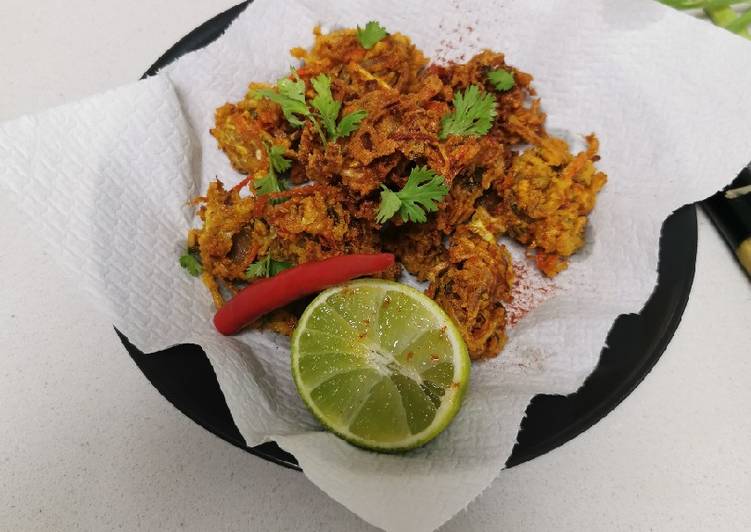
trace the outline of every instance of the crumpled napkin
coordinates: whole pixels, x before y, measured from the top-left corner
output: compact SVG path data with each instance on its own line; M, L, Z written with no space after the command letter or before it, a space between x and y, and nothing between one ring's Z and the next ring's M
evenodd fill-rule
M287 2L256 0L218 41L175 62L159 76L91 99L0 125L0 190L28 214L28 224L135 345L150 353L178 343L199 343L208 355L237 426L250 446L273 439L298 458L307 476L325 492L374 525L390 530L433 530L463 508L496 477L510 453L527 404L536 393L567 394L574 392L595 367L609 328L619 314L639 311L655 285L659 232L662 221L678 206L706 197L732 179L751 157L751 100L745 97L751 82L751 49L745 41L648 0L551 0L547 2L438 0L428 3L291 0ZM510 331L510 341L500 358L473 365L471 387L462 410L448 430L428 446L402 456L377 455L357 449L320 430L297 396L289 373L288 340L253 330L228 339L213 331L211 299L199 282L185 275L177 261L194 214L187 202L217 176L231 185L239 179L208 133L216 106L242 98L249 80L274 80L289 71L291 46L312 44L311 27L320 23L326 28L361 25L373 18L390 30L406 33L428 56L442 60L467 57L485 47L505 52L510 63L533 74L552 130L559 130L576 146L583 135L595 131L602 141L600 168L610 177L591 219L587 246L554 282L556 288ZM545 282L532 273L531 284Z

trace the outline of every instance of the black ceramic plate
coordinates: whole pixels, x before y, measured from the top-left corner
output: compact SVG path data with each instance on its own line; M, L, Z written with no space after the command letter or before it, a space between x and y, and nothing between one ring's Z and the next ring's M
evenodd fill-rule
M658 360L672 337L686 305L693 280L697 241L696 211L694 205L681 208L664 222L660 243L659 277L657 287L641 313L619 316L609 334L598 365L579 391L569 396L538 395L530 403L515 446L505 465L511 467L539 456L570 440L594 424L619 404L637 386ZM145 355L120 335L126 348L140 369L161 394L183 413L208 430L227 441L265 459L293 468L300 469L293 456L283 451L273 442L248 449L235 425L220 390L213 370L200 347L193 345L180 345L158 353ZM216 39L250 2L245 2L208 21L178 42L149 69L145 76L153 75L166 65L184 54L202 47Z

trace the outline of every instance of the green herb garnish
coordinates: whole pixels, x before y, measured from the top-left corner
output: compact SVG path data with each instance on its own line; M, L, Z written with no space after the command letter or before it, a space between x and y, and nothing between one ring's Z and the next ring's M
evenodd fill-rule
M280 174L291 168L291 162L283 157L286 151L285 147L281 145L274 145L269 148L267 146L267 151L270 163L270 167L275 173Z
M388 35L386 29L380 25L380 23L376 21L369 21L363 30L357 25L357 38L363 48L370 49L378 42Z
M277 86L277 91L270 89L259 89L255 91L255 98L266 98L280 105L285 118L289 123L297 127L301 127L304 123L304 119L310 117L310 112L306 104L305 95L305 83L300 79L293 80L286 78L279 80ZM293 76L298 76L293 69Z
M335 100L331 92L331 78L323 73L310 80L316 95L309 103L317 113L312 112L305 98L305 82L298 78L294 81L286 78L278 82L277 91L269 89L260 89L255 92L255 98L267 98L281 106L283 114L289 123L297 127L302 127L305 119L309 119L320 136L323 144L348 136L358 128L361 121L367 116L367 112L363 110L357 110L342 117L337 124L337 120L342 106L341 102ZM293 76L297 77L297 73L293 70Z
M246 279L250 280L259 278L272 277L283 271L292 267L293 265L287 262L277 261L271 258L270 254L264 258L252 263L247 269L245 273Z
M405 222L409 221L423 223L427 220L426 212L436 212L438 203L448 194L448 188L443 177L424 166L419 166L412 170L404 187L396 193L382 184L381 201L377 217L377 222L382 224L398 212Z
M318 76L311 79L311 83L317 95L311 101L311 105L319 112L323 125L330 137L336 136L336 122L342 104L334 99L331 92L331 81L329 77L323 73Z
M311 105L317 110L329 139L334 142L339 138L345 137L349 135L358 128L361 121L367 116L367 112L363 110L354 111L342 117L337 125L337 120L341 107L341 102L334 100L331 91L331 79L326 74L321 74L311 80L311 84L316 92L316 96L311 100Z
M358 129L362 120L367 117L367 111L363 110L356 110L342 117L338 124L336 138L341 138L346 137Z
M265 176L254 179L254 187L257 195L262 195L283 192L286 188L280 180L280 175L291 167L291 162L283 157L286 149L283 145L275 145L271 146L264 143L267 153L269 161L269 171Z
M199 255L195 252L189 251L191 250L186 250L184 254L180 256L179 262L180 266L187 271L187 273L194 277L198 277L202 274L203 270Z
M497 90L502 92L507 91L514 87L515 83L514 77L510 72L503 70L493 70L488 72L487 76L489 81L492 83Z
M493 94L481 92L477 86L472 85L462 92L458 90L453 97L454 111L443 117L441 131L439 137L442 141L450 135L466 136L471 135L484 135L489 131L496 116L496 102Z

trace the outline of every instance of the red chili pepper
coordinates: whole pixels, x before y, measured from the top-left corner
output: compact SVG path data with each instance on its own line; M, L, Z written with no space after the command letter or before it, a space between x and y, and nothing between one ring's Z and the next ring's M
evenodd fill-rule
M306 263L281 272L273 277L260 280L248 286L238 293L217 312L214 318L215 327L222 335L232 335L265 314L300 298L354 278L381 272L395 263L394 254L377 254L344 255L317 262Z

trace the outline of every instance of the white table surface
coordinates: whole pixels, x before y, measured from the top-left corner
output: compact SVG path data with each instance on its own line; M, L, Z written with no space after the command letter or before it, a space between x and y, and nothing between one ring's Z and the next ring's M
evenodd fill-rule
M97 316L39 244L17 230L19 213L0 197L0 530L321 530L350 531L373 529L322 493L302 475L251 456L214 437L178 412L153 389L121 347L109 323ZM696 280L684 318L671 345L645 381L616 410L590 430L554 452L504 473L476 500L441 530L751 530L751 347L751 286L706 218L700 214ZM137 79L149 64L188 30L233 4L233 0L131 0L127 2L84 0L1 0L0 5L0 121L70 101Z

